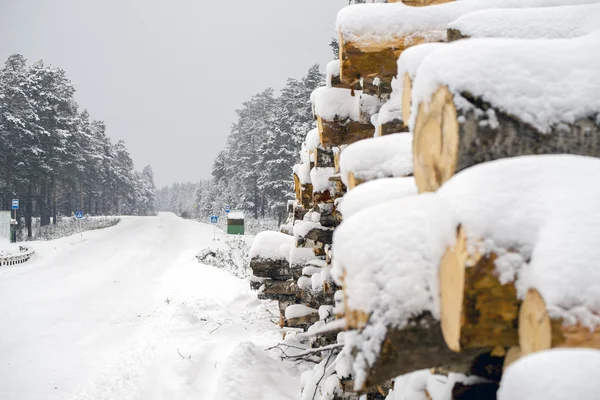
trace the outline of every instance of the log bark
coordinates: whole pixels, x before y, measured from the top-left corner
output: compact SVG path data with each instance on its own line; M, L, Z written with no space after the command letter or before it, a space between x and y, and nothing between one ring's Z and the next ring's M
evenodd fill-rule
M382 137L383 136L396 133L409 132L409 127L405 124L403 120L399 119L394 119L394 120L387 122L384 124L380 124L378 129Z
M583 326L579 323L575 325L565 325L563 319L551 319L547 311L545 302L540 293L534 289L530 289L527 294L524 300L520 311L519 320L519 339L522 355L526 355L534 352L555 348L580 348L580 347L600 349L600 326L593 329Z
M339 220L338 215L336 208L333 204L329 203L321 203L317 205L317 210L320 214L320 223L323 227L330 228L334 228L338 226L341 221Z
M329 167L335 167L334 160L334 155L332 149L325 149L321 147L317 147L315 151L315 166L320 168Z
M467 240L463 227L458 227L456 245L448 249L441 260L439 271L441 303L441 324L444 337L449 348L458 352L464 349L477 348L510 347L518 345L518 319L520 303L513 283L501 284L495 273L496 254L484 255L469 255L467 248Z
M475 349L467 350L459 353L454 352L447 347L442 335L440 322L436 320L429 313L425 313L412 319L407 326L401 329L389 329L382 344L379 356L375 363L368 369L365 389L382 383L397 376L440 365L459 365L470 364L475 357L483 351Z
M366 124L351 120L347 118L339 121L328 121L324 120L320 117L317 117L318 128L319 132L321 145L325 148L329 148L346 144L350 144L366 138L373 137L375 129L371 124Z
M296 247L313 247L311 246L306 246L306 241L309 240L313 242L318 242L324 244L332 244L333 240L333 229L324 227L315 227L305 234L304 236L297 238Z
M343 35L339 34L341 81L347 85L354 85L363 78L363 83L366 78L368 83L377 77L380 79L379 94L387 94L391 93L391 82L397 73L397 61L403 51L409 47L427 42L427 38L420 36L413 35L409 38L401 37L385 42L375 41L369 38L360 38L354 41L348 41L344 40Z
M465 39L469 38L469 36L463 34L460 30L451 28L450 27L447 31L447 38L448 42L453 42L458 40Z
M435 191L454 174L471 166L481 163L503 158L539 154L570 154L600 157L600 123L592 116L577 121L571 124L563 123L553 126L548 134L539 132L536 128L467 93L453 94L445 87L440 87L435 93L428 105L419 104L414 135L414 176L420 192ZM457 108L454 103L454 95L461 96L461 100L470 103L472 107Z
M286 280L292 278L292 272L288 261L284 259L275 260L271 259L266 259L258 257L251 258L250 265L254 276L261 278L270 278L282 280Z
M258 294L258 298L262 300L288 300L295 299L299 293L298 288L294 280L290 279L285 281L268 279L261 285L262 289L260 293Z

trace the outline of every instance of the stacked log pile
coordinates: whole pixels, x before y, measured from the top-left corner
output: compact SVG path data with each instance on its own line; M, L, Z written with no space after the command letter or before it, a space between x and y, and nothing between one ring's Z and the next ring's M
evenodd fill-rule
M600 231L600 207L594 202L600 192L584 182L600 170L600 96L600 61L596 50L600 45L599 0L483 0L462 2L414 1L348 6L339 13L340 59L327 65L327 86L316 90L311 97L317 128L308 134L294 176L296 198L288 204L289 220L281 229L282 259L251 258L261 298L279 300L282 327L300 328L320 360L303 378L302 399L356 399L363 393L367 399L495 399L505 369L526 360L528 354L560 347L600 348L600 299L594 288L600 280L600 269L594 265L600 254L592 240ZM550 68L560 56L560 67Z

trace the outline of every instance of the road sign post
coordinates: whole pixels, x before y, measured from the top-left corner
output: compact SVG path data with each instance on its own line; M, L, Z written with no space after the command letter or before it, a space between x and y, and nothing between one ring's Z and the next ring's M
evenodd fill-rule
M216 226L218 222L218 216L214 215L210 217L210 221L214 228L213 231L213 241L216 241Z
M75 218L80 222L78 223L80 232L82 231L82 224L81 222L84 217L84 213L81 211L76 211L75 214Z
M229 205L226 205L225 208L225 213L228 214L230 213L231 209Z
M15 243L16 243L17 219L17 211L19 208L19 199L12 199L11 206L13 213L13 217L10 226L10 242Z

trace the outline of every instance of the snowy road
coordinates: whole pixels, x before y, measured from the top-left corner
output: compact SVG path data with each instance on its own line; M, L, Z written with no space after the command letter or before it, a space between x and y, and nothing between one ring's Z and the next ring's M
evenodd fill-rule
M272 323L274 308L256 300L256 295L249 291L247 281L238 279L222 271L197 263L193 256L200 250L214 244L212 226L180 219L172 214L161 214L157 217L126 218L115 227L34 245L37 253L33 260L20 266L0 268L0 398L10 400L47 399L211 399L215 397L234 400L251 399L294 399L299 391L297 374L272 359L261 349L277 341L279 333Z

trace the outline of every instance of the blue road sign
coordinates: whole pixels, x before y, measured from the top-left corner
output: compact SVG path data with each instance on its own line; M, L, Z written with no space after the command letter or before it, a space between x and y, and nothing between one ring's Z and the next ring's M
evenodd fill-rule
M218 216L211 216L210 219L211 224L217 224L218 222Z
M19 199L12 199L12 209L15 210L19 209Z
M75 215L76 219L83 219L84 215L84 213L80 211L76 211L78 212L75 212Z
M225 212L228 213L232 210L231 209L229 205L228 205L226 206L225 207Z

